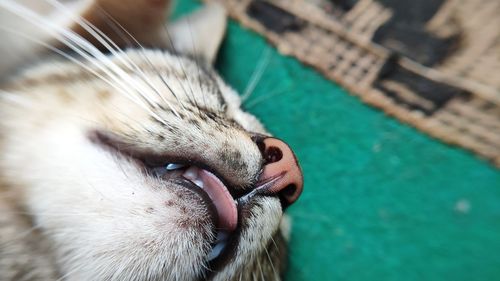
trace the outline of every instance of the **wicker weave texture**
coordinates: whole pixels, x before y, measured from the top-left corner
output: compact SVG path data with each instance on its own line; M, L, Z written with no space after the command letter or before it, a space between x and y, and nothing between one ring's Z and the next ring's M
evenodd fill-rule
M424 26L425 31L438 38L456 37L458 44L437 63L430 66L404 55L399 54L390 48L374 42L375 35L394 15L394 11L374 0L359 0L350 10L341 10L331 5L329 10L305 0L276 0L262 1L240 0L207 0L221 2L228 10L231 16L245 26L265 36L282 54L292 56L315 68L328 78L338 83L365 102L381 109L387 113L445 142L466 148L491 161L500 168L500 16L500 0L447 0Z

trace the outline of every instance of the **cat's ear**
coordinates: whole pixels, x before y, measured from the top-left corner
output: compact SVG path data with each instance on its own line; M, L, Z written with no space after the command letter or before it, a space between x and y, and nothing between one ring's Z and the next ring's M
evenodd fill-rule
M170 9L171 0L90 0L88 7L81 13L82 17L96 27L116 44L123 47L134 47L134 42L129 41L136 41L146 47L172 48L177 52L201 57L211 64L214 60L225 33L227 23L225 10L220 4L211 3L173 23L166 24L166 18ZM85 30L81 25L75 24L71 29L97 46L101 46L97 39ZM129 37L133 35L133 40Z
M165 31L166 18L170 11L171 4L171 0L86 0L87 5L85 9L81 9L80 16L103 33L117 45L123 47L137 47L137 43L149 47L165 47L169 44L163 41L162 35ZM86 28L76 23L72 26L72 30L86 39L95 45L102 47L96 38L86 30Z
M203 58L209 63L213 63L225 34L227 23L227 17L225 9L219 4L215 3L210 3L195 12L184 17L169 25L168 32L172 43L175 50L181 53L193 55Z

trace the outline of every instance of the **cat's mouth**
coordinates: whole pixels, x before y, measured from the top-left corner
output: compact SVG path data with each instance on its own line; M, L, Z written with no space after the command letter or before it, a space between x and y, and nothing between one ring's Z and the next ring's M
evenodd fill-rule
M212 202L217 212L218 220L216 225L217 229L224 231L231 232L235 230L237 226L238 220L237 203L229 192L228 189L219 178L212 173L204 169L201 169L195 166L192 166L185 170L182 176L190 181L207 193Z
M175 178L179 180L187 181L191 190L195 189L197 192L201 192L207 196L202 196L214 221L216 233L216 239L213 243L211 251L208 255L207 260L212 263L216 261L226 250L230 250L229 241L235 235L238 224L238 200L233 197L224 183L215 175L210 171L194 166L187 166L182 164L172 163L167 164L153 169L153 173L157 176L164 178Z
M241 211L252 196L256 194L255 190L248 192L237 191L226 184L224 178L218 176L208 167L202 163L180 157L170 157L140 150L133 147L126 143L121 139L111 134L100 131L94 131L90 133L91 141L112 152L123 156L137 163L148 175L178 182L184 187L196 193L200 194L214 223L216 238L212 244L212 248L207 257L210 269L218 268L231 258L236 250L240 231L239 226L244 218Z

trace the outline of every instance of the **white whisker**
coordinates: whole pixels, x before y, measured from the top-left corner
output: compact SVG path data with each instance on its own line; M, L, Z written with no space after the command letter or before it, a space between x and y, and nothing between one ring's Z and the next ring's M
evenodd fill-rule
M252 100L252 102L250 102L247 104L245 106L246 109L250 109L263 102L272 98L288 92L288 90L280 90L269 93L263 96L258 97Z
M267 249L268 248L264 248L265 251L268 259L270 263L270 265L272 269L275 276L277 277L279 276L276 270L275 269L275 268L269 253Z
M12 93L0 90L0 98L3 102L7 102L13 105L27 107L32 107L33 105L32 101L29 100L22 96Z
M112 41L106 35L102 36L103 32L96 32L98 28L84 20L79 16L75 15L72 11L66 8L66 7L56 0L44 0L56 8L60 11L63 12L83 28L117 58L121 62L126 65L129 63L123 58L127 56L119 56L117 51L112 47L108 44ZM126 81L129 81L130 76L120 68L95 47L93 45L92 51L97 51L91 53L100 59L100 62L105 61L112 70ZM141 88L137 88L140 95L142 95L146 101L152 105L155 103L146 96L147 91L145 91ZM121 54L124 52L115 45ZM136 87L139 85L134 83ZM84 40L83 37L78 36Z
M263 74L267 67L270 61L271 57L271 49L267 47L264 51L258 64L251 76L247 85L242 95L242 101L244 102L250 97L258 83L261 79Z
M118 35L125 41L128 41L126 37L121 33L124 32L129 38L133 40L136 46L140 47L141 51L141 55L145 58L148 64L157 72L158 76L169 91L179 103L185 112L186 110L182 103L168 83L166 81L163 76L159 73L157 69L151 61L150 58L144 55L145 48L143 46L139 41L108 13L104 10L100 11L105 14L114 24L112 27L117 26L122 30L120 31L113 28ZM178 113L172 106L158 90L156 90L157 95L163 100L163 102L167 104L177 117L181 118ZM144 78L150 81L142 70L126 56L130 63L134 66L134 70L140 72Z
M181 87L191 103L199 110L199 108L196 102L196 100L193 92L189 93L185 88L183 83L181 83ZM167 27L164 25L162 25L163 29L165 32L169 41L169 42L173 49L175 53L178 53L173 42L170 34ZM178 56L177 62L178 62L181 69L188 82L188 84L190 84L184 65L181 58L179 57ZM191 94L191 98L190 96L189 94Z
M24 7L9 0L0 2L0 6L36 26L41 26L44 30L52 35L59 41L71 49L91 63L100 70L110 77L115 82L109 84L122 93L132 101L147 111L156 119L163 124L167 123L155 113L145 104L134 98L134 94L127 89L132 86L142 98L150 105L154 105L154 101L145 95L145 91L138 82L133 79L124 71L120 68L94 46L79 35L66 28L61 27L49 21L32 11Z
M196 54L194 60L198 70L198 84L200 92L201 94L202 92L201 71L201 67L200 66ZM197 54L196 44L195 44L194 40L191 26L189 17L187 20L189 29L189 33L193 49L194 53ZM207 106L206 95L201 95L203 96L204 106L205 107Z
M24 238L29 235L34 231L40 228L40 226L33 226L27 230L20 233L14 238L10 240L6 241L3 241L1 245L0 243L0 248L4 247L9 244L16 241Z

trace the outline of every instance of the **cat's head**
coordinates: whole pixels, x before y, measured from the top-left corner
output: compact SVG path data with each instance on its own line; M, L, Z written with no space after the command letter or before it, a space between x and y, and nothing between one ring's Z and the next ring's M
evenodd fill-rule
M206 36L206 15L221 14L219 8L210 7L189 20L188 35L179 31L186 27L179 24L171 33L178 54L189 45L190 58L159 50L148 50L140 47L125 51L113 51L94 61L49 59L27 70L6 88L0 107L2 141L0 164L1 175L23 203L37 225L50 242L61 273L69 280L196 280L202 278L217 280L263 278L267 280L277 279L284 262L283 235L280 228L284 208L296 200L302 190L302 174L291 149L283 141L269 136L255 117L241 110L239 96L223 82L207 62L212 62L223 33L224 21L219 19L212 32L215 36Z

